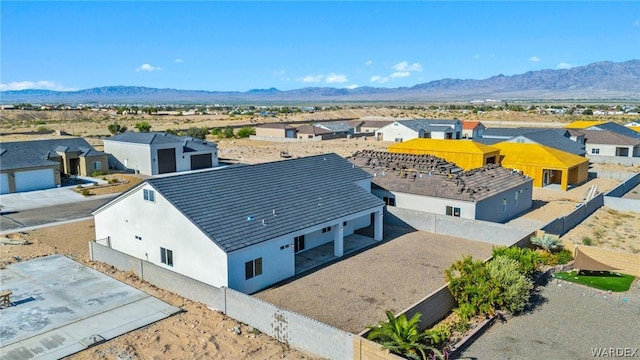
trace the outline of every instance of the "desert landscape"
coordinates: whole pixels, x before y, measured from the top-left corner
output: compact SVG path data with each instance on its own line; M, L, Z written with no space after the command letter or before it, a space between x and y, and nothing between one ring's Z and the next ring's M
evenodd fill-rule
M7 235L9 238L28 241L27 245L0 245L1 266L51 254L63 254L185 310L179 314L71 356L76 359L108 359L203 358L313 359L314 357L291 348L263 334L259 331L229 318L218 312L142 281L133 274L116 270L110 265L90 261L87 242L94 238L93 221L90 220ZM410 111L392 108L340 110L297 115L293 117L260 118L248 117L233 118L227 115L214 115L187 117L131 116L112 116L82 111L60 111L42 112L2 111L1 141L27 140L59 137L54 134L28 134L42 126L50 130L61 130L83 136L99 150L102 146L101 137L107 133L107 125L116 121L133 129L136 122L144 120L152 124L152 130L185 129L192 127L214 128L228 126L253 125L264 122L291 121L303 123L332 119L374 117L425 117L460 118L498 124L502 126L529 124L554 126L571 121L574 117L568 117L508 112L495 112L480 114L453 112ZM250 164L281 160L280 152L285 151L294 157L334 152L344 157L362 149L384 150L392 143L361 138L308 142L279 143L246 139L219 139L209 134L207 139L218 142L220 160ZM634 253L640 252L640 214L622 213L603 207L563 238L583 245L590 241L591 245ZM620 181L605 179L595 179L568 192L540 189L534 189L534 198L541 204L523 217L540 222L548 221L572 211L590 185L598 184L598 191L604 192L616 186ZM143 180L144 176L113 173L104 176L104 180L117 179L111 184L87 188L91 195L122 192ZM623 167L615 165L598 165L591 169L640 172L640 167Z

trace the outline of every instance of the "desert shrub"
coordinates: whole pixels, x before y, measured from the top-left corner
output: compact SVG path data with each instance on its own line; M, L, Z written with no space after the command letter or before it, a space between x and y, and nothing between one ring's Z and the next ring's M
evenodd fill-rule
M528 302L533 286L530 280L523 274L519 272L519 266L518 261L505 257L496 257L486 265L487 270L490 276L499 286L498 296L494 298L495 303L494 306L507 310L512 313L516 313L522 311Z
M207 128L203 127L201 128L195 127L191 127L186 131L185 135L188 136L198 139L204 140L209 132Z
M473 309L473 314L493 314L495 310L494 301L498 296L499 286L491 278L483 262L481 261L474 261L470 255L460 260L455 261L445 272L445 276L449 284L449 289L458 304L469 304Z
M419 332L418 325L420 321L421 313L417 313L409 319L403 314L395 318L392 312L386 310L387 321L382 321L376 326L369 326L370 331L367 339L375 341L383 347L391 352L408 358L417 360L426 359L428 353L433 349L427 345L426 332Z
M229 126L228 126L223 129L221 134L223 138L231 138L235 137L233 128Z
M35 130L38 132L53 132L54 130L48 127L44 126L40 126Z
M542 264L549 266L554 266L558 264L558 260L556 254L552 253L545 252L541 252L537 254L539 254Z
M98 170L91 172L91 177L99 177L104 175L103 171Z
M460 320L468 322L474 315L475 314L473 306L469 304L465 303L461 303L458 307L454 308L453 312L457 315Z
M559 252L555 254L557 258L557 263L561 265L562 265L569 263L572 259L573 261L573 255L571 251L567 249L564 249Z
M527 277L532 277L538 267L542 262L539 254L532 250L527 248L511 247L506 247L502 246L492 248L492 255L494 259L501 256L516 260L519 264L519 271Z
M119 180L115 178L111 178L113 179L109 179L108 182L110 184L114 184L119 182Z
M433 346L437 346L443 343L448 339L451 334L451 328L446 324L440 324L425 331L426 338Z
M544 250L548 252L555 252L561 250L563 247L563 245L559 238L552 236L548 234L545 234L541 236L532 236L530 239L531 244L535 245Z
M175 129L169 128L165 130L165 133L173 135L179 135L177 130Z
M144 121L142 122L140 122L136 123L134 127L140 132L150 132L151 128L151 126L148 122Z
M84 188L81 192L82 195L87 196L91 195L91 192L89 190L85 189Z
M211 134L215 136L221 137L222 135L222 129L220 128L214 128L211 130Z
M591 238L587 236L585 236L582 238L582 242L584 245L591 246L593 242Z
M242 127L238 132L237 134L239 138L247 138L251 135L255 135L255 129L252 127Z
M116 122L113 123L108 125L108 130L112 135L116 135L127 131L127 127L126 126L122 126Z

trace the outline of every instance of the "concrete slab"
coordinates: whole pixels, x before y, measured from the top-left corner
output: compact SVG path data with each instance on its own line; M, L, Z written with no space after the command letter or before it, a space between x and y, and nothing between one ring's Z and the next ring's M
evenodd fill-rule
M103 197L113 197L114 194L101 195L97 196L84 196L74 191L72 186L52 189L25 192L0 195L0 204L2 212L8 212L25 210L52 206L99 199Z
M11 265L0 271L0 290L12 290L11 307L0 309L0 360L39 359L59 359L99 343L165 318L181 310L165 303L143 292L61 255L54 255Z

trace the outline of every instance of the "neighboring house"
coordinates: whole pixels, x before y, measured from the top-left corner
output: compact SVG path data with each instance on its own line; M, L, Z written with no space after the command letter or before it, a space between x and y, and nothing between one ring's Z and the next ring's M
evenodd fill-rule
M89 176L96 171L108 171L108 155L103 152L97 151L85 140L81 138L74 138L70 139L58 139L12 142L0 142L0 194L48 189L57 187L61 185L61 178L74 175Z
M297 139L322 139L324 136L333 135L333 132L330 131L323 128L318 127L309 125L298 126L297 130Z
M469 138L474 139L482 137L486 128L481 122L477 121L462 121L462 138Z
M580 121L575 121L566 125L565 128L570 129L585 129L594 126L600 125L606 123L606 121L586 120L578 120Z
M543 145L584 157L585 153L584 138L579 136L572 136L575 130L542 128L487 128L481 138L475 140L489 145L504 142L530 143Z
M209 168L218 166L218 159L217 144L210 142L189 137L182 137L166 133L151 132L147 133L133 132L127 132L103 139L105 152L110 153L109 166L116 169L131 171L147 175L155 175L167 173Z
M423 164L434 162L433 157L426 155L408 155L366 150L355 153L351 159L355 165L370 173L375 175L372 180L372 193L382 199L389 206L464 218L497 222L504 222L529 209L532 204L532 179L519 172L503 168L496 164L489 165L473 170L453 174L438 171L436 165L434 170L426 170ZM387 163L394 164L390 168Z
M635 122L631 122L624 125L624 126L629 127L640 127L640 122L634 121Z
M364 121L359 119L355 119L357 120L353 120L346 122L346 123L353 128L353 132L356 133L363 133L362 128Z
M587 156L591 155L606 156L635 157L640 157L640 138L633 138L610 131L596 130L579 130L584 135L586 142L586 146Z
M455 139L460 139L462 132L462 121L455 119L451 120L445 119L411 119L407 120L398 120L388 125L384 126L376 131L376 139L379 140L401 142L417 138Z
M533 186L538 187L544 187L550 185L559 185L560 189L567 190L571 186L579 185L587 181L588 176L589 162L586 158L539 144L510 142L502 142L492 145L500 150L501 163L504 168L517 169L533 179Z
M296 128L288 124L264 124L262 125L256 126L255 130L256 132L255 136L261 138L296 138Z
M108 239L107 243L114 249L213 286L225 286L250 294L296 275L296 261L303 261L307 251L322 245L333 244L333 253L336 258L344 255L344 241L363 241L361 235L351 236L355 230L372 227L375 240L382 240L383 229L382 218L384 202L371 194L371 176L335 154L320 155L253 165L234 166L155 178L147 180L94 211L96 239Z
M581 122L575 122L566 127L581 130L590 130L611 131L631 138L640 139L640 133L639 133L628 127L612 122L592 122L585 121Z
M367 120L362 124L361 128L361 132L364 133L374 133L377 131L381 128L390 124L394 122L393 120Z
M327 130L336 135L352 135L355 133L355 129L353 125L348 121L334 121L332 122L326 122L314 123L314 126Z
M392 145L388 147L388 151L392 153L419 154L427 154L444 159L455 164L463 169L468 170L482 167L488 164L500 163L500 152L497 148L468 140L417 139L414 139L409 141Z

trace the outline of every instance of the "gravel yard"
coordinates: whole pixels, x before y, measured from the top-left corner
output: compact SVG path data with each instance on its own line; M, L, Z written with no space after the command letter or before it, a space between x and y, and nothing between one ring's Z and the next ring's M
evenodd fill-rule
M596 357L591 353L596 348L640 348L640 284L638 280L632 285L632 289L625 293L611 293L603 292L567 282L554 280L541 288L537 296L540 301L532 310L525 314L511 319L504 323L496 323L463 352L461 358L466 359L588 359Z
M445 284L444 271L453 262L464 255L471 255L477 259L487 259L491 254L492 245L484 243L419 231L415 231L386 225L384 243L278 287L269 289L254 295L259 298L286 309L296 312L346 331L357 334L370 325L374 325L385 318L385 310L398 312L410 306L438 288Z

